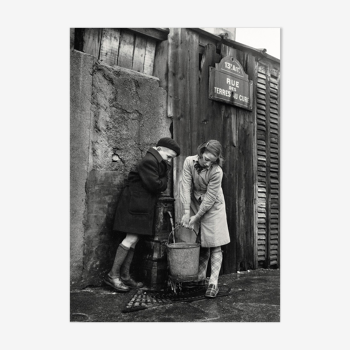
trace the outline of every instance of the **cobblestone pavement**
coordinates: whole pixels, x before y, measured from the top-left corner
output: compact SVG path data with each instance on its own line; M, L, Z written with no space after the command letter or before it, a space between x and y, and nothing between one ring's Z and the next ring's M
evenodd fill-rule
M71 303L70 318L71 322L280 322L280 270L271 270L259 269L252 271L248 271L220 276L219 281L219 286L231 288L228 295L220 298L198 300L191 302L179 302L161 305L138 311L126 313L121 312L132 296L134 292L122 293L117 293L107 286L90 288L71 291Z

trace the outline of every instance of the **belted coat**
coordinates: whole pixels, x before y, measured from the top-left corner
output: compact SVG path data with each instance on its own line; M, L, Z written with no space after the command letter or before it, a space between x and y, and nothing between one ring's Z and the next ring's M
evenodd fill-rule
M118 202L113 229L119 231L144 235L153 235L153 230L154 213L157 200L161 192L166 191L168 180L168 173L171 166L161 156L156 149L150 148L137 165L135 170L130 171L127 181L127 185L124 189Z
M200 218L200 222L195 224L195 229L198 233L199 225L201 229L201 247L215 247L225 245L230 242L230 237L228 229L226 213L225 201L221 185L223 176L223 172L220 166L216 164L211 165L208 169L203 169L199 174L195 168L195 164L198 163L198 155L188 157L184 160L182 179L180 189L180 199L184 210L190 210L191 216L197 214Z

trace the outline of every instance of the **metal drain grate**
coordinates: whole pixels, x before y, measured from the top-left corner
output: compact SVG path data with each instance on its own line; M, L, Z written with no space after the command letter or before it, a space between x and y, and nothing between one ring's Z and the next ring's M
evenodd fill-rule
M205 299L205 295L206 287L202 286L186 290L184 290L176 294L171 291L170 292L158 291L149 291L138 289L126 305L122 312L124 313L142 310L149 308L163 305L170 304L177 302L191 302L197 300ZM219 286L220 288L217 297L221 297L229 294L231 288L224 286Z

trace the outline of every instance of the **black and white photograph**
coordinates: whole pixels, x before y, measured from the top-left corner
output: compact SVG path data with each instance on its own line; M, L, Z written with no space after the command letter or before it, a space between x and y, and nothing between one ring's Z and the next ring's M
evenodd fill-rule
M2 7L2 121L1 216L2 249L0 255L2 277L1 300L2 329L1 346L5 349L61 350L66 349L218 349L270 350L349 349L347 316L350 311L348 264L349 249L348 122L347 16L346 2L318 3L301 1L282 3L275 0L242 2L152 1L119 2L79 0L67 3L36 1L5 3Z
M280 28L70 28L70 85L70 312L71 322L280 322L280 122L281 77L280 66ZM270 54L268 47L256 48L235 39L250 33L272 47L277 57Z

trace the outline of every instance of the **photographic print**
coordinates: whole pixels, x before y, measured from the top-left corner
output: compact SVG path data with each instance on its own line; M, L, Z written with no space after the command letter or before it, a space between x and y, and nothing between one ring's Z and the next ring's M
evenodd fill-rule
M280 213L281 117L280 28L70 28L70 322L280 322Z

